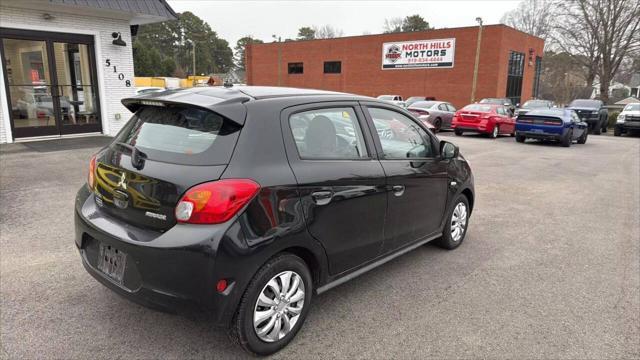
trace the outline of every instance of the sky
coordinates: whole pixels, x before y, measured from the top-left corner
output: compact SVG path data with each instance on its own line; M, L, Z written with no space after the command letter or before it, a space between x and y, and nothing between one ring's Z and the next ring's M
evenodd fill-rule
M430 1L317 1L294 0L284 1L257 1L167 0L176 12L190 11L208 23L219 36L228 41L232 49L239 38L249 35L267 42L273 40L271 35L295 39L299 28L305 26L318 26L329 25L342 30L345 36L382 33L385 19L420 14L431 26L435 28L473 26L477 24L474 18L481 17L484 24L497 24L504 13L517 7L519 1L507 0L495 1L470 0Z

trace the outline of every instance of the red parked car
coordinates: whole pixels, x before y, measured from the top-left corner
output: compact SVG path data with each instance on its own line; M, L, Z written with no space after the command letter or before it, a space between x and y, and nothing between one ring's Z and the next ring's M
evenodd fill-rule
M461 135L466 132L471 132L476 133L487 134L494 138L501 134L515 136L515 119L511 117L508 109L504 105L484 104L477 103L468 105L456 112L452 121L452 127L456 135Z

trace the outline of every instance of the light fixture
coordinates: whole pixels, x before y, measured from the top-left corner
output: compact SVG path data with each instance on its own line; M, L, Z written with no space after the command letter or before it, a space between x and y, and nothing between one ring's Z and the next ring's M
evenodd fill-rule
M112 34L112 38L114 38L113 42L112 43L113 45L122 46L126 46L126 42L122 40L120 32L113 32Z

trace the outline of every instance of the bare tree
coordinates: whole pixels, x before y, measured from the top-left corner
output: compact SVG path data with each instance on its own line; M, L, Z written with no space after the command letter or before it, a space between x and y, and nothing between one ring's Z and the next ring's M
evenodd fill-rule
M385 19L384 28L383 26L384 33L391 33L402 32L402 28L404 23L404 19L399 17L395 17L397 18Z
M553 28L555 16L555 6L553 6L552 0L525 0L519 3L517 8L504 14L501 20L502 23L522 31L541 38L545 40L545 48L549 47L547 41L548 40Z
M335 28L329 25L323 25L325 26L318 27L314 26L313 29L315 32L315 38L318 39L326 39L335 38L343 36L343 31L340 29Z
M640 48L640 2L636 0L571 0L564 3L563 18L577 25L582 24L587 40L592 41L595 45L596 56L599 60L597 68L597 74L599 78L600 95L602 102L608 102L610 82L618 71L622 63L628 55L636 53Z

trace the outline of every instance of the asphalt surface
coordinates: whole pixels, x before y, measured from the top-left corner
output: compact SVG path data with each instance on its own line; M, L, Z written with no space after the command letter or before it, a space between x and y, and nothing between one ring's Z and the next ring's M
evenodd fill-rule
M586 145L575 145L570 148L532 142L520 145L507 136L496 140L475 136L456 137L449 132L441 136L459 145L463 154L470 160L476 179L477 200L465 242L454 252L427 245L396 259L356 279L315 298L310 315L296 339L275 358L350 358L372 359L409 358L530 358L616 359L640 357L640 138L601 136L590 136ZM93 146L48 152L37 151L19 144L0 146L0 327L2 358L234 358L247 356L227 339L225 332L202 321L154 311L124 300L95 281L83 268L73 242L73 201L76 190L85 182L88 158L95 150Z

